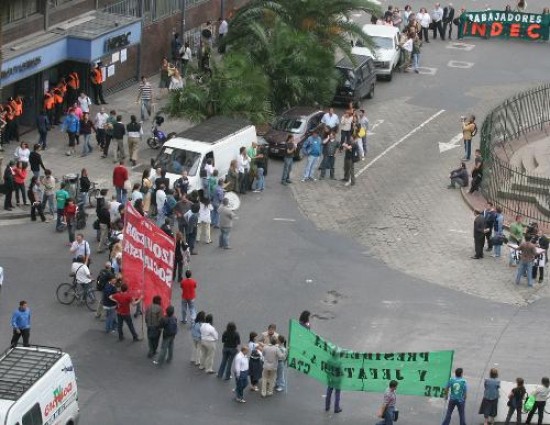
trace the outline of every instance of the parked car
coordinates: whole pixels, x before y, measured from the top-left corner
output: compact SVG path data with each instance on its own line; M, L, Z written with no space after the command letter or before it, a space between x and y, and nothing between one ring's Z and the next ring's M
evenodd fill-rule
M354 106L358 107L361 100L366 97L370 99L374 96L375 86L377 77L374 62L372 57L352 54L353 61L346 57L342 59L336 64L336 68L339 72L340 78L333 101L332 103L349 105L350 102L353 102Z
M399 32L398 28L384 25L380 25L366 24L362 29L365 34L370 37L376 47L374 51L366 47L360 46L357 42L351 53L355 54L373 57L378 78L386 78L391 81L394 69L397 67L400 59L399 36Z
M295 159L301 159L301 149L304 142L314 129L320 125L324 112L316 108L310 107L296 107L287 111L278 117L263 136L269 145L269 156L284 157L286 148L285 143L288 135L292 135L297 145Z

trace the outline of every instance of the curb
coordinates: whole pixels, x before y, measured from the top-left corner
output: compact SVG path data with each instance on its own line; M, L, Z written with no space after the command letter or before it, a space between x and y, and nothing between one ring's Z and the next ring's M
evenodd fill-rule
M0 221L7 221L24 218L29 218L30 220L30 212L8 212L4 214L0 214Z
M472 211L476 210L473 204L468 197L466 190L469 188L460 188L460 192L463 199L466 204L470 209ZM509 230L509 226L505 221L503 225L503 229ZM482 198L487 202L486 198ZM506 215L505 218L506 220Z

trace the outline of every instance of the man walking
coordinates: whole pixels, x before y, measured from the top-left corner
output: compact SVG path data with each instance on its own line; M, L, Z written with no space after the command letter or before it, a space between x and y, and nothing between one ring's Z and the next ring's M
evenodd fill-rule
M126 127L128 138L128 150L131 163L134 167L137 163L137 149L140 141L143 134L142 125L138 123L135 115L131 115L131 121Z
M485 221L485 226L487 230L485 234L485 238L487 242L487 246L486 251L492 251L493 247L492 240L492 231L495 226L496 212L494 206L492 202L488 202L488 207L484 209L483 214Z
M398 382L394 380L391 380L388 388L385 392L383 398L383 403L381 407L380 417L383 419L376 424L378 425L392 425L394 422L394 415L396 403L396 389L398 385Z
M146 309L145 314L145 322L147 327L147 331L148 345L149 349L147 357L151 358L156 355L157 350L159 342L161 330L160 326L162 315L161 300L161 296L155 295L152 300L152 304Z
M144 75L142 76L137 98L136 103L139 103L141 100L141 105L140 109L141 113L141 120L144 121L149 117L151 116L151 111L153 95L153 90L151 85ZM147 113L147 117L146 119L145 113Z
M185 279L182 279L180 286L181 286L182 294L181 306L182 314L181 322L185 324L187 323L187 310L189 310L189 316L192 325L194 323L196 315L196 311L194 302L196 297L197 282L192 278L192 273L190 269L185 272Z
M113 185L116 191L116 201L124 205L126 204L127 196L127 191L124 186L125 183L129 176L127 168L124 165L124 160L121 159L118 165L114 168L113 173Z
M105 111L105 107L101 107L99 113L98 111L96 115L94 121L94 125L96 132L96 139L101 149L103 149L106 141L106 127L109 116Z
M294 141L294 137L292 135L288 135L286 142L284 161L284 166L281 180L281 184L285 185L291 183L290 176L295 156L295 152L297 147Z
M230 234L232 227L233 220L237 215L228 207L229 203L228 198L224 198L221 205L218 210L220 218L220 228L219 247L225 249L231 249L230 242Z
M23 346L28 347L30 346L29 341L30 336L31 318L31 312L28 307L27 302L23 300L24 301L20 301L18 309L13 312L12 316L11 323L13 330L13 335L11 341L11 347L13 348L17 346L20 337L23 337Z
M124 125L122 122L122 116L118 115L116 118L116 122L113 126L113 137L116 141L116 146L114 152L114 162L125 159L125 153L123 139L126 134L126 130Z
M159 327L162 331L163 335L161 350L156 360L153 361L154 364L160 366L165 362L170 363L173 356L173 346L175 337L178 331L177 318L174 314L174 307L171 305L166 308L166 317L162 317L160 320Z
M315 129L305 142L302 148L303 151L307 157L307 162L304 171L302 182L309 181L313 181L317 180L313 177L315 171L318 160L321 154L321 148L322 144L317 130Z
M532 274L533 264L535 259L537 255L537 250L536 246L532 242L530 236L526 236L524 241L519 246L520 256L520 260L519 265L517 270L516 281L516 285L519 285L521 280L522 276L527 275L528 284L529 288L533 286L533 278Z
M135 298L129 293L127 284L123 283L121 286L121 292L111 295L109 298L117 303L117 319L119 339L121 342L124 338L123 331L123 323L126 322L135 342L140 340L134 327L129 306L138 304L142 298Z
M485 235L488 230L486 227L485 218L478 209L473 211L476 217L474 221L474 237L475 255L470 258L475 259L479 259L483 258L483 249L485 241Z
M442 425L449 425L454 408L457 406L460 420L460 425L466 425L465 420L465 404L467 393L467 384L463 377L463 369L458 367L455 371L455 376L448 381L445 391L445 399L448 400L447 412Z
M51 123L49 119L45 110L42 110L37 119L37 129L39 133L39 138L38 143L44 151L47 147L47 135L51 128Z

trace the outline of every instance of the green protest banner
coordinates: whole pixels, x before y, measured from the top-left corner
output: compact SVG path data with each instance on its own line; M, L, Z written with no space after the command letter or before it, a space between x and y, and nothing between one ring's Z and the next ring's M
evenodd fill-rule
M313 378L331 387L347 391L384 392L390 380L396 380L399 384L398 390L400 394L433 397L443 397L446 384L450 376L454 351L380 353L374 352L357 352L340 348L300 325L297 321L290 320L288 366Z
M459 18L458 38L466 37L499 38L506 38L530 40L549 40L550 14L542 14L489 10L484 11L464 12Z

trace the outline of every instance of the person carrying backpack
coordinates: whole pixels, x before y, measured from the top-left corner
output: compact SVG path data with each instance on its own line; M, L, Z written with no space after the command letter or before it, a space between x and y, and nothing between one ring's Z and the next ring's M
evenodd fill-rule
M165 362L170 363L173 356L173 350L174 340L178 330L177 318L174 313L174 307L171 305L166 308L166 316L160 319L159 327L162 331L163 338L160 352L156 360L152 361L156 365L160 366Z

